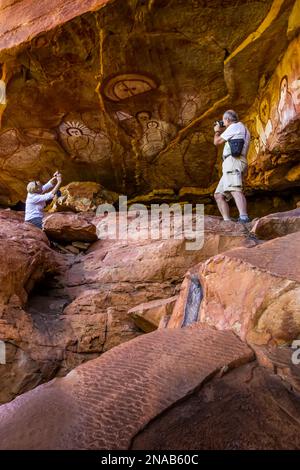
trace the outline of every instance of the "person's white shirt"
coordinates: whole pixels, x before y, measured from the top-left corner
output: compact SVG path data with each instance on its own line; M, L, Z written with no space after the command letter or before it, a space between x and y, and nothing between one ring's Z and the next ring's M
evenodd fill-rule
M228 156L231 155L231 151L230 146L228 140L231 139L244 139L245 142L242 151L240 159L246 163L247 163L247 153L249 148L250 140L250 132L242 122L236 122L238 123L233 123L229 125L226 129L220 136L222 138L226 141L223 151L223 159Z
M33 193L28 193L26 200L25 215L25 221L31 220L35 218L43 218L43 210L45 206L47 201L52 200L54 196L51 192L47 192L43 194ZM42 187L42 191L47 191L54 186L49 182Z

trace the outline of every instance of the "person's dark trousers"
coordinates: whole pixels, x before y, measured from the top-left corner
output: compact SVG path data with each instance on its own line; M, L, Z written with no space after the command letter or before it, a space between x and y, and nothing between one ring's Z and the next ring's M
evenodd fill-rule
M32 219L25 222L30 223L33 225L34 225L40 229L41 229L43 228L42 224L42 220L44 219L37 217Z

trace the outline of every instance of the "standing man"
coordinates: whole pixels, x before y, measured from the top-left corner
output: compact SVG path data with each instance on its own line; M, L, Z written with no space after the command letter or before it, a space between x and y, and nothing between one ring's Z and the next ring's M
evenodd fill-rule
M214 145L219 145L224 144L223 155L222 176L216 189L214 196L220 211L225 221L231 220L230 215L228 201L233 197L239 212L238 222L245 223L250 222L247 212L247 204L246 199L243 193L243 174L247 169L247 156L250 140L250 133L243 123L239 121L237 113L232 110L227 110L223 116L223 127L226 128L224 132L218 121L213 128L215 132L214 139ZM233 157L230 145L228 141L235 139L243 139L244 141L240 156Z
M36 181L30 182L27 186L27 195L25 211L25 221L32 224L41 229L42 229L43 211L47 201L53 199L61 184L62 180L60 173L56 172L53 177L49 182L44 185L41 184L40 181Z

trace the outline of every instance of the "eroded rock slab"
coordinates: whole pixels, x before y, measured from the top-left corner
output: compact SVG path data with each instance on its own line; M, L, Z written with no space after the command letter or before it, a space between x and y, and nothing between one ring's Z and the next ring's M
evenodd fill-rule
M7 252L7 239L3 239L3 259L8 261L11 283L2 284L3 299L12 296L9 305L5 304L1 321L1 335L7 346L8 365L1 367L1 381L0 402L7 402L19 394L55 376L62 376L81 363L97 357L104 352L141 334L140 330L136 327L128 310L143 303L161 301L177 295L179 286L186 271L192 266L225 249L254 243L238 227L238 232L223 231L216 217L216 228L206 236L202 250L187 250L185 240L99 240L90 246L85 254L61 254L49 249L46 235L35 227L23 223L23 214L4 210L1 229L4 233L11 232L22 256ZM59 234L80 233L89 214L71 214L68 220L69 213L56 213L49 216L57 221L56 228ZM55 272L48 272L47 263L43 264L43 252L48 249L50 266L54 263L57 268ZM19 281L24 274L27 278L26 283L36 289L25 291ZM36 252L31 249L30 240L34 233ZM91 221L87 220L87 226L96 221L97 217ZM73 224L79 231L71 231ZM15 266L21 268L15 273Z
M139 305L129 310L128 312L132 317L136 325L142 330L148 333L158 328L163 317L170 317L172 312L178 296L174 296L167 299L161 300L157 300Z
M100 204L112 204L118 201L118 194L107 190L100 185L94 182L73 182L61 188L61 195L53 203L48 212L63 211L84 212L95 211Z
M155 420L139 435L134 439L131 449L164 450L275 450L300 449L300 402L299 395L290 392L283 381L279 377L259 366L254 362L234 370L221 377L216 377L207 383L198 391L182 403L176 405Z
M300 256L299 252L300 232L275 239L250 249L240 249L232 250L224 254L211 259L199 266L199 276L205 292L205 296L201 306L200 321L206 322L221 329L233 329L242 338L255 343L267 343L272 340L280 344L291 341L299 337L300 329Z
M255 234L259 238L265 240L269 240L278 237L284 236L295 232L300 231L300 207L290 211L275 213L261 218L254 223L252 227L251 232Z
M134 436L146 426L151 420L201 385L203 381L224 367L231 368L249 362L253 357L253 352L231 332L218 331L205 327L196 327L177 330L159 330L114 348L100 358L79 367L64 378L55 380L21 396L9 404L0 407L0 449L128 449Z
M71 212L64 212L62 213L57 213L46 216L44 220L44 229L49 238L59 241L71 242L75 241L92 242L97 241L96 227L93 223L94 213L85 213L75 214Z

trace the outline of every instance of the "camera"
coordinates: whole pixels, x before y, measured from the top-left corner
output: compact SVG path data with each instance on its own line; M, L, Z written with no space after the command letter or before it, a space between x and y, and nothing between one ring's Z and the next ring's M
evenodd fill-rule
M218 120L214 122L214 126L215 125L219 124L220 127L224 127L224 121L222 120Z

